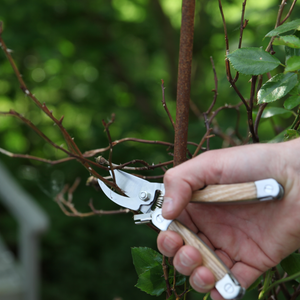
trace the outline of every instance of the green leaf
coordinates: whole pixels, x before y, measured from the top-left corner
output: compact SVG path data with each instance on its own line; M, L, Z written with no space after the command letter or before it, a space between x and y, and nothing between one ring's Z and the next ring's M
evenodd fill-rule
M281 63L278 59L267 52L260 48L242 48L236 50L230 54L226 55L235 69L242 74L249 75L258 75L266 73L272 70L277 67Z
M300 267L300 254L298 253L293 253L287 257L283 260L280 263L284 271L290 276L299 273ZM300 282L300 276L294 279L297 280L295 281Z
M159 296L160 295L166 290L166 283L164 279L162 266L157 266L150 269L149 269L139 276L139 279L136 285L136 287L137 287L143 291L151 295Z
M300 105L300 97L299 95L295 95L290 97L284 102L284 106L285 108L290 110L296 107L296 106Z
M288 93L293 96L297 96L300 95L300 86L299 81L298 84Z
M292 113L290 110L287 110L283 108L275 107L267 107L263 112L261 118L268 118L272 117L276 115L279 115L288 114L289 117Z
M296 56L300 56L300 49L292 48L291 48L287 46L285 48L286 60L286 64L288 60L292 57Z
M295 56L291 57L287 60L286 65L285 72L291 72L296 71L300 69L300 57L298 56Z
M281 132L272 139L267 142L269 143L279 143L284 141L286 132L288 131L286 130L285 130Z
M282 45L287 46L291 48L295 48L299 49L300 47L300 39L297 37L293 35L285 35L287 36L283 36L275 38L273 42L273 45Z
M299 19L286 23L282 24L284 25L279 26L265 35L265 37L269 37L276 36L289 31L294 30L299 30L300 28L300 19Z
M156 251L150 248L144 247L140 247L138 248L132 248L131 253L132 251L132 256L134 265L137 273L138 275L139 276L146 271L157 266L159 266L162 270L162 255Z
M266 82L259 91L257 97L258 95L258 104L267 103L269 103L277 100L281 98L287 94L297 83L297 74L293 73L289 73L283 74L281 73L276 75Z
M298 131L293 129L288 129L285 134L284 137L284 141L287 141L295 139L299 137L300 136Z

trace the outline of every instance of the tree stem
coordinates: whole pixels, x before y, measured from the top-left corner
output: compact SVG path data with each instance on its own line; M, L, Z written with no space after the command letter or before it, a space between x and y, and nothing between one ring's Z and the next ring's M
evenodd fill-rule
M178 70L177 91L176 121L175 127L174 166L178 165L186 160L187 142L188 129L189 107L190 96L191 78L192 56L193 47L194 25L195 0L182 0L182 18L180 39L179 62Z

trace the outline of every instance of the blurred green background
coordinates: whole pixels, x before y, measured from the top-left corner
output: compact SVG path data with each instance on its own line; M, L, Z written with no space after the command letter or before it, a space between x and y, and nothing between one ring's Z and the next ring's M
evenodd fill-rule
M0 18L4 23L3 38L10 49L28 87L41 102L45 102L57 118L65 116L63 124L73 137L82 152L107 146L108 142L101 119L108 121L113 112L117 117L110 129L113 140L130 137L173 142L173 130L161 103L161 79L164 79L167 105L175 119L175 109L177 71L181 10L180 0L28 0L2 0L0 6ZM79 163L72 161L53 166L23 159L14 159L1 155L0 159L4 162L18 182L27 190L46 211L50 217L51 227L42 240L41 264L42 272L41 300L119 299L152 299L134 286L137 278L131 259L130 247L147 246L156 249L156 234L145 226L135 226L130 214L84 218L72 218L64 215L53 199L66 183L72 184L78 176L82 181L73 198L79 211L89 211L88 202L92 198L97 209L117 209L102 193L84 185L89 174ZM225 104L238 104L239 100L227 81L224 66L225 51L223 29L217 1L202 1L196 0L194 51L191 98L201 112L208 108L213 98L214 79L210 59L211 55L215 63L219 84L216 108ZM0 111L7 111L12 108L27 117L58 145L65 144L59 131L19 88L19 84L4 53L0 53ZM50 147L28 127L12 117L0 117L0 147L15 153L25 153L54 160L64 157L63 153ZM248 0L245 18L250 21L244 33L243 46L267 47L269 39L263 40L264 35L274 27L278 6L281 1L271 0L260 1ZM147 145L128 142L114 147L113 162L119 164L135 159L142 159L150 163L158 163L171 159L170 150L162 146ZM230 51L236 49L238 42L242 0L226 0L223 5L230 41ZM0 225L1 233L11 250L17 254L17 224L0 203ZM219 114L217 120L223 131L229 133L233 131L237 117L235 110L225 110ZM205 132L204 122L191 112L189 141L199 142ZM275 134L271 120L263 120L259 133L262 141L271 139ZM240 76L238 86L247 99L250 90L249 77ZM246 110L241 109L240 134L247 136ZM216 137L211 140L211 149L224 146L222 139ZM274 119L277 126L284 128L291 120ZM277 46L275 55L283 61L283 50ZM295 19L300 12L298 3L291 19ZM148 171L146 175L154 175L158 172ZM99 169L101 175L107 175Z

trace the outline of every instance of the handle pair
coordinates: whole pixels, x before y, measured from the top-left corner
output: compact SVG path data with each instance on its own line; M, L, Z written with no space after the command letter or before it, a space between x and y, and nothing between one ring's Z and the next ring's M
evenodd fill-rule
M281 199L284 193L282 186L273 179L268 179L247 183L220 185L214 185L208 186L202 190L194 192L191 200L192 202L211 203L231 203L261 201ZM174 231L181 235L185 243L185 244L193 246L198 249L202 256L203 265L210 269L214 275L216 280L215 288L216 288L224 299L240 299L244 294L245 290L240 285L230 271L214 252L194 233L177 220L170 221L165 229Z
M189 229L182 224L177 220L173 220L168 227L168 229L177 232L181 236L184 241L186 245L190 245L198 249L202 256L202 261L203 265L210 269L214 275L216 281L215 286L216 288L224 299L239 299L243 296L245 291L234 277L230 271L214 252L194 233Z
M281 199L284 193L282 186L274 179L264 179L259 181L244 183L233 184L215 185L210 185L201 190L194 192L192 196L191 202L216 203L230 203L249 202L253 202L270 200Z

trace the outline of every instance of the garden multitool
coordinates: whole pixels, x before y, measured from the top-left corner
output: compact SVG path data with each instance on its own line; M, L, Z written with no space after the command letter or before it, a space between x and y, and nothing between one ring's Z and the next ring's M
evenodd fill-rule
M99 184L106 196L119 205L141 213L134 215L135 224L142 224L150 222L160 230L164 231L168 229L176 232L180 234L186 244L194 246L200 251L203 261L203 265L209 268L213 273L216 279L215 287L224 299L235 299L240 298L244 295L244 290L231 272L212 250L195 234L177 220L168 220L163 218L162 213L162 206L164 198L164 184L150 182L120 170L113 170L116 183L126 196L118 194L106 186L102 181L98 180ZM193 193L191 202L208 203L232 203L253 201L257 202L282 198L284 191L281 185L273 179L267 179L258 181L246 183L219 185L211 185Z

